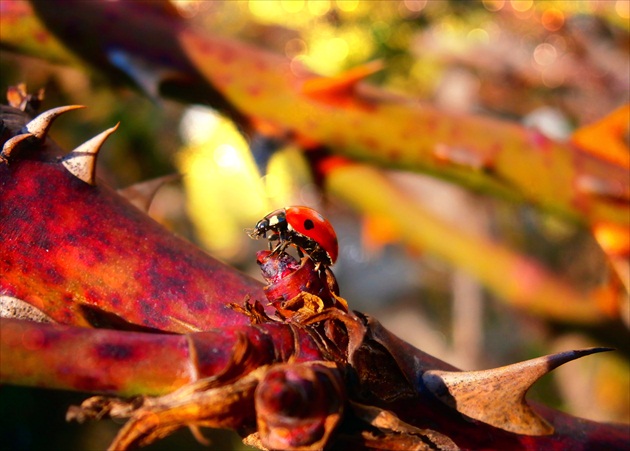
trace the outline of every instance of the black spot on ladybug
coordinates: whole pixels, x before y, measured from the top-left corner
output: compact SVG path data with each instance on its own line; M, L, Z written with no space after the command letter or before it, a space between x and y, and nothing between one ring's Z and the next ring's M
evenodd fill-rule
M310 230L314 228L315 226L312 220L308 219L306 219L303 224L305 229L308 230Z

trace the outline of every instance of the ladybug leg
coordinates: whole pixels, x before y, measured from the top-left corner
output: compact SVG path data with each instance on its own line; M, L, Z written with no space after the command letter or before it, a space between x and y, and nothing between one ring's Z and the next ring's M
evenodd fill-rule
M286 248L289 243L286 241L280 241L279 243L275 245L275 247L272 246L271 242L269 242L270 248L273 254L277 254L283 252Z
M274 254L279 253L284 251L289 243L287 234L282 231L277 231L273 235L269 237L269 241L270 249ZM272 241L276 241L277 239L278 243L272 248Z
M268 239L268 243L269 249L270 251L274 251L274 246L273 242L276 241L280 240L280 236L276 233L272 233L267 239ZM280 245L279 244L275 244L276 248Z
M284 230L280 230L278 233L278 238L279 236L280 241L284 242L288 242L289 240L289 233L286 233L288 232Z
M302 259L304 256L304 254L301 248L299 247L297 247L297 252L300 259Z

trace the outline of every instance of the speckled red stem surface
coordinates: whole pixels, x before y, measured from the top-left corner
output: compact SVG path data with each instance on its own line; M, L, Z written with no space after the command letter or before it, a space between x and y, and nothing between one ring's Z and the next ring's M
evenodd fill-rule
M173 332L187 332L249 323L247 319L224 306L229 302L242 302L246 296L263 299L262 284L217 261L190 243L168 232L112 190L103 185L91 186L77 179L59 163L25 160L0 166L0 243L1 292L24 300L42 310L55 320L63 324L83 326L107 325L116 318L139 326Z

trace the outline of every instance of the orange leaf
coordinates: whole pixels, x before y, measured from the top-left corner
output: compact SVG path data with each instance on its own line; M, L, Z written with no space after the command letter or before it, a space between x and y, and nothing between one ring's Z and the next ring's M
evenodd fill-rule
M630 149L625 141L630 125L630 104L621 107L599 121L589 125L582 127L575 131L571 139L573 143L582 149L592 154L630 169Z

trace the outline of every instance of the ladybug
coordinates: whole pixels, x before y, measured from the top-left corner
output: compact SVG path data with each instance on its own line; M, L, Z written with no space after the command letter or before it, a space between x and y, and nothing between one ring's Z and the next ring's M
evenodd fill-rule
M336 234L330 223L318 212L308 207L302 206L291 206L273 211L260 220L248 233L250 237L256 239L263 237L269 240L271 250L271 242L278 240L279 242L273 250L275 252L283 251L289 243L298 249L298 253L302 256L302 251L309 255L316 265L317 269L334 265L338 255L338 244ZM268 231L272 234L267 237Z

